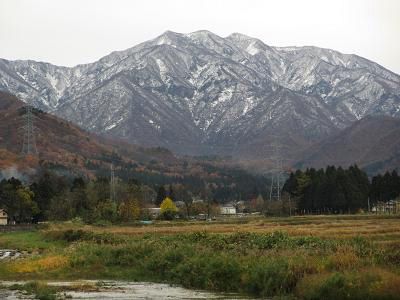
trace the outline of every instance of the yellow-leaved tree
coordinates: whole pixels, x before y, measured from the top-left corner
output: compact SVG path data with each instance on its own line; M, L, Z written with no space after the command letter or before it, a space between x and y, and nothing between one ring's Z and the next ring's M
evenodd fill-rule
M140 212L141 214L139 201L135 198L133 198L122 202L119 207L119 213L120 217L123 221L127 221L136 220L140 218Z
M166 197L162 202L160 206L161 217L162 217L165 219L170 220L174 218L178 211L178 210L175 204L170 197Z

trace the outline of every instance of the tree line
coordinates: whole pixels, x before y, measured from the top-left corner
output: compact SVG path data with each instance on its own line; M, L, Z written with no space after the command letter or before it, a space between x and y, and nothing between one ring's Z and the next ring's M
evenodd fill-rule
M5 209L11 222L20 223L26 223L50 220L67 220L75 218L82 218L85 222L92 223L101 220L106 220L112 222L119 220L127 220L136 216L139 212L142 191L136 182L128 182L118 185L119 201L111 201L110 194L109 180L105 178L100 178L89 181L79 177L72 179L67 179L50 172L44 172L36 181L28 185L24 184L20 180L13 178L7 180L3 179L0 183L0 207Z
M305 171L299 170L292 172L284 184L283 191L291 195L293 200L296 201L298 211L305 213L309 212L316 213L354 213L360 210L365 210L379 202L393 200L400 195L400 178L397 171L387 172L383 175L379 174L375 176L370 180L365 172L355 165L345 169L341 167L329 166L327 168L317 170L313 168L306 169Z
M132 178L117 180L115 186L115 197L111 196L110 181L108 177L86 178L61 176L47 170L41 170L32 183L26 184L15 178L0 180L0 207L6 210L11 221L18 223L36 222L50 220L67 220L79 218L88 223L105 222L128 222L134 220L151 218L148 207L164 207L164 217L169 219L178 215L185 218L199 214L214 215L218 213L219 205L225 203L225 198L221 196L221 187L217 182L198 182L195 187L181 183L149 185ZM281 203L268 200L268 181L262 191L261 181L256 184L246 180L248 187L245 193L241 194L239 189L237 194L230 197L240 212L258 212L268 215L290 215L296 213L354 213L360 210L365 210L379 202L385 202L400 196L400 177L396 171L377 175L370 179L365 172L354 165L346 169L329 166L325 169L317 169L298 170L290 174L283 187ZM179 209L175 209L175 204L180 204ZM162 205L165 199L169 200Z
M182 184L174 184L149 186L133 178L125 180L118 178L114 184L113 193L111 193L111 187L109 178L101 177L89 179L80 177L70 178L72 177L61 176L47 170L39 173L33 182L27 184L15 178L0 180L0 208L5 209L12 223L27 223L51 220L70 220L76 218L82 219L85 223L107 222L111 223L150 219L152 217L149 212L149 207L161 207L161 217L172 219L178 214L183 217L211 211L216 204L214 196L213 184L203 184L201 189L197 188L195 193L190 187ZM182 208L178 210L175 206L175 202L183 203ZM210 201L195 203L195 197Z

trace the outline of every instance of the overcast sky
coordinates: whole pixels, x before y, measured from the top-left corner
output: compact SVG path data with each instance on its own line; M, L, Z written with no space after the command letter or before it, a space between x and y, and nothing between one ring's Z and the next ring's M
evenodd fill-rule
M125 0L0 0L0 58L13 59L30 59L49 62L59 65L72 66L78 64L92 62L115 50L122 50L157 36L167 30L185 33L203 29L209 30L221 36L226 36L233 32L240 32L263 40L266 44L274 46L296 46L311 45L333 49L346 53L354 53L375 61L400 75L400 0L292 0L278 0L274 1L256 0Z

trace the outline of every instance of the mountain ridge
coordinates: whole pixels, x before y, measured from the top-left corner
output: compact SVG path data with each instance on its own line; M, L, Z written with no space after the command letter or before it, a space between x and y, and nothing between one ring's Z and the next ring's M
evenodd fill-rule
M309 167L324 167L327 165L339 165L347 167L355 163L362 167L370 173L383 172L387 170L394 169L400 170L400 119L387 116L367 116L348 127L331 137L322 140L305 151L303 159L297 163L297 166L302 168Z
M0 60L0 88L15 94L26 101L31 100L35 106L69 120L88 130L124 139L129 142L147 146L162 146L182 154L211 154L230 155L246 159L270 157L272 140L282 145L284 157L294 158L302 151L325 137L336 133L368 115L387 115L400 118L400 76L368 60L353 54L342 54L334 50L315 47L271 47L258 39L235 33L224 38L207 31L200 31L184 34L168 31L155 38L122 51L115 51L95 62L70 68L63 68L31 62L17 63Z

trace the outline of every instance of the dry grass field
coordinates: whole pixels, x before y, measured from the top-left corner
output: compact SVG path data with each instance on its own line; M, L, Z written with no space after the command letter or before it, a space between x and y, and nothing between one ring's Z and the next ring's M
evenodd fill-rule
M392 215L346 215L324 216L296 216L285 218L266 218L262 217L244 218L227 218L223 220L209 222L203 221L181 222L183 221L168 222L164 221L155 223L150 225L121 225L102 227L86 225L80 229L93 232L105 232L115 234L138 235L153 233L156 234L171 234L200 232L215 233L222 233L227 234L241 232L264 233L269 233L280 231L284 232L292 236L312 236L324 238L333 238L337 239L359 237L364 237L375 242L384 243L388 243L400 241L400 216ZM72 228L77 228L74 224L67 225L64 223L58 225L56 224L52 226L52 230L56 229L65 230L66 226Z

